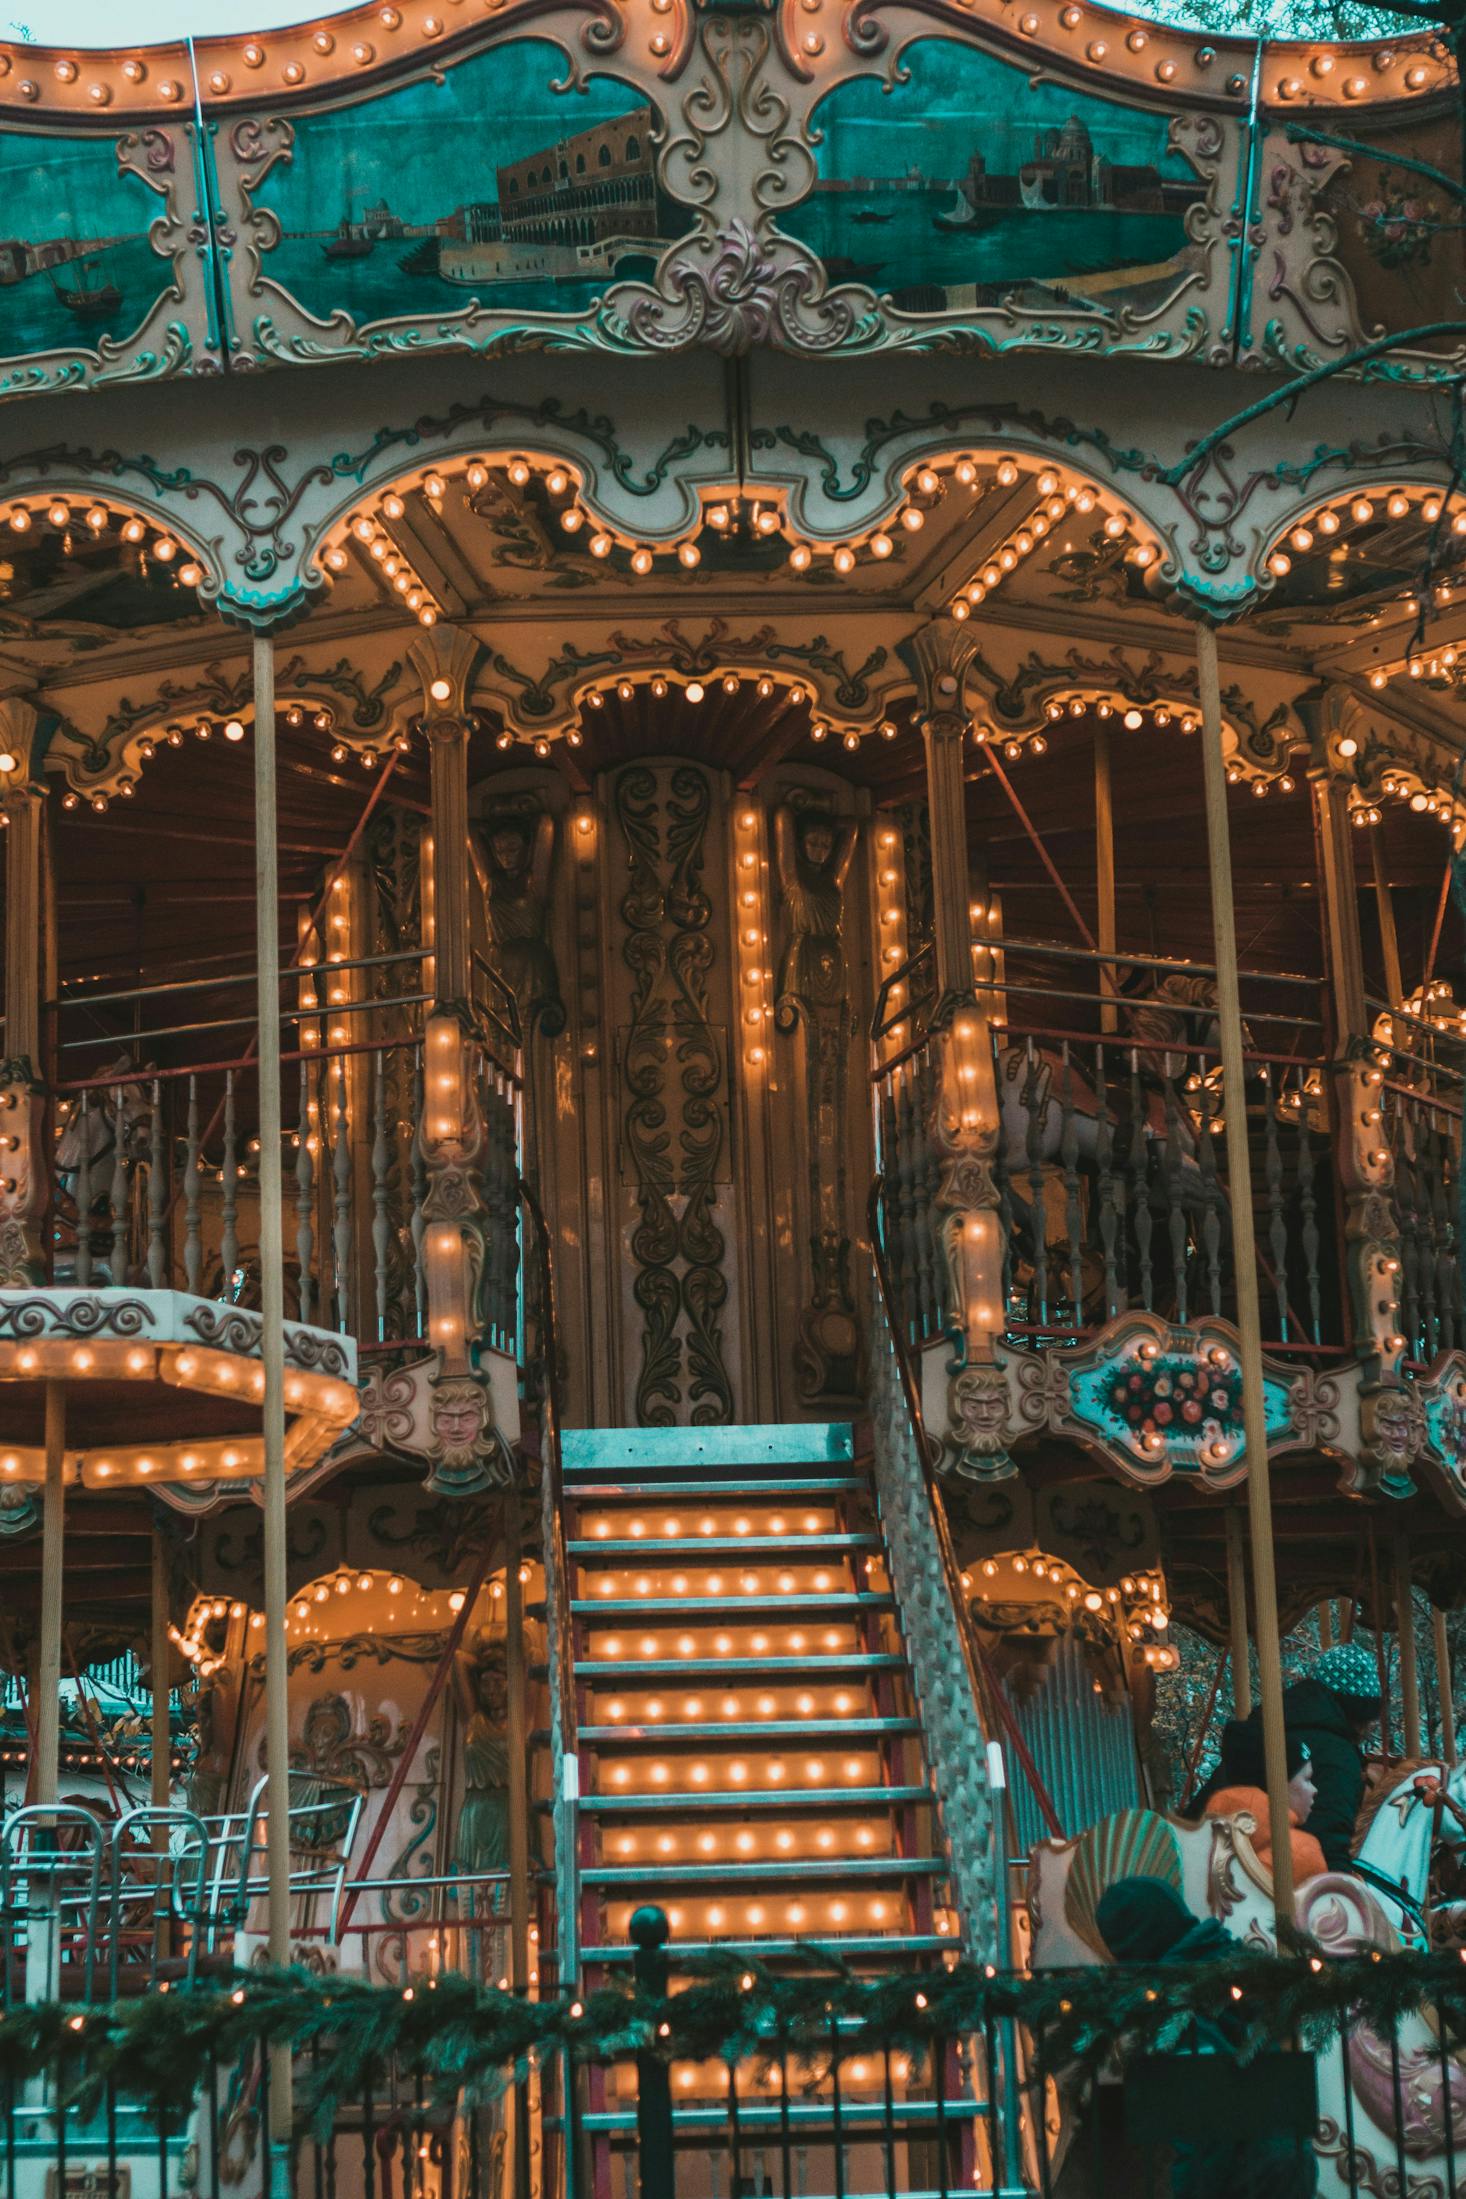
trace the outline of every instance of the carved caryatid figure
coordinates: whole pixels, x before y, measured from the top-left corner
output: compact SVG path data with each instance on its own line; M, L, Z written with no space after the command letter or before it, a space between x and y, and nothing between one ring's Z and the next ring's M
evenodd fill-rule
M525 1033L538 1027L551 1037L564 1028L565 1013L550 933L550 875L554 842L554 819L546 809L504 806L489 813L481 840L486 866L486 904L492 966L516 1001Z
M507 1740L508 1698L503 1641L484 1647L471 1665L461 1659L457 1671L457 1686L465 1722L463 1740L463 1797L458 1816L453 1849L455 1867L466 1875L507 1870L509 1849L509 1770ZM478 1911L499 1905L479 1898L474 1901Z
M790 935L781 966L775 1014L778 1029L791 1032L803 1017L812 1024L848 1014L843 927L844 892L855 845L855 826L839 825L824 810L783 806L775 814L775 843L780 885L790 920Z
M800 1396L807 1404L848 1398L857 1389L859 1337L849 1279L845 1151L846 1085L853 1021L849 1001L843 929L845 888L855 848L855 826L836 821L825 808L808 802L782 805L774 815L775 860L790 930L779 973L774 1023L782 1033L803 1032L804 1093L808 1129L809 1285L795 1356Z

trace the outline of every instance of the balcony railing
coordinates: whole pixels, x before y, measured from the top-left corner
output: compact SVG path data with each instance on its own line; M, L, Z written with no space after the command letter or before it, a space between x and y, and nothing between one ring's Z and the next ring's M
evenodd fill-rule
M1013 941L979 950L976 983L992 1032L993 1177L999 1201L1004 1331L1014 1340L1042 1344L1071 1340L1136 1307L1181 1321L1235 1315L1231 1203L1224 1142L1225 1106L1210 967L1132 956L1098 957L1063 948ZM1326 1040L1319 989L1312 979L1244 972L1246 1107L1268 1344L1274 1348L1314 1355L1345 1346ZM919 959L888 977L874 1026L877 1129L886 1189L887 1250L910 1344L941 1336L950 1319L936 1208L942 1163L932 1135L942 1040L907 1003L922 993ZM1415 1098L1430 1117L1430 1160L1438 1175L1450 1136L1438 1099ZM1438 1332L1444 1333L1439 1221L1430 1207ZM1398 1133L1406 1146L1425 1132Z
M238 970L129 989L78 983L58 999L50 1268L56 1283L171 1287L231 1303L258 1305L259 1203L254 973ZM423 1024L431 998L427 957L414 951L302 965L281 974L295 1000L281 1014L287 1312L292 1318L354 1336L366 1351L425 1341L428 1332L424 1234L430 1158L424 1131ZM481 1301L486 1338L495 1348L513 1353L519 1327L517 1185L520 1081L515 1009L490 972L479 970L469 1069L486 1136L481 1178L489 1222Z

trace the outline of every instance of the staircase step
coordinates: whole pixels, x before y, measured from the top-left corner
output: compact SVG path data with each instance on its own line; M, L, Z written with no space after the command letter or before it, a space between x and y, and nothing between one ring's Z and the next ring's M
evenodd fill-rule
M744 1496L748 1502L785 1501L793 1497L833 1496L864 1491L867 1484L857 1476L789 1477L743 1484L726 1479L691 1479L679 1482L662 1480L648 1481L622 1479L598 1481L577 1479L567 1486L567 1494L578 1506L592 1502L649 1501L663 1502L673 1498L703 1497L732 1501Z
M737 1814L745 1811L795 1813L809 1809L851 1811L888 1808L910 1804L932 1804L934 1795L927 1785L884 1786L761 1790L755 1793L727 1789L675 1791L618 1796L600 1792L580 1797L580 1812L601 1814L668 1813L675 1810Z
M758 1424L628 1429L564 1429L561 1438L562 1471L567 1485L578 1477L598 1473L604 1476L631 1473L648 1475L725 1465L751 1480L763 1469L850 1461L855 1453L850 1423Z
M924 1957L957 1951L951 1935L923 1934L862 1934L842 1935L825 1933L801 1937L744 1934L731 1941L727 1939L680 1940L675 1944L678 1960L691 1960L745 1951L761 1960L788 1957L805 1958L827 1952L841 1960L864 1955ZM588 1965L623 1965L633 1962L637 1949L629 1942L609 1941L597 1946L582 1946L582 1960Z
M722 1742L738 1750L763 1740L797 1740L830 1743L858 1735L914 1735L921 1730L915 1717L886 1717L782 1720L770 1718L751 1721L623 1723L607 1725L580 1725L579 1736L584 1744L598 1746L665 1747L677 1742Z
M649 1597L595 1599L573 1598L569 1607L573 1616L625 1620L639 1617L720 1616L728 1623L753 1623L795 1613L871 1613L895 1611L895 1599L889 1593L834 1590L826 1592L792 1592L775 1596Z
M581 1884L606 1886L711 1885L729 1891L730 1873L741 1887L746 1884L820 1883L841 1882L848 1878L887 1880L940 1875L946 1871L946 1860L934 1857L844 1856L825 1858L753 1859L732 1858L702 1863L672 1859L622 1865L594 1864L580 1871Z
M816 1656L691 1656L685 1659L588 1659L574 1664L574 1675L595 1686L601 1683L625 1691L644 1680L691 1679L698 1675L723 1678L742 1673L764 1677L781 1675L813 1680L862 1672L890 1672L906 1670L906 1659L897 1653L852 1650L848 1653L831 1652Z
M842 1552L873 1551L880 1547L878 1538L869 1534L809 1533L764 1536L751 1534L723 1536L651 1536L623 1539L577 1537L566 1545L571 1558L601 1560L631 1558L655 1564L664 1558L684 1563L691 1559L723 1560L731 1556L776 1553L792 1561L801 1551L814 1558Z

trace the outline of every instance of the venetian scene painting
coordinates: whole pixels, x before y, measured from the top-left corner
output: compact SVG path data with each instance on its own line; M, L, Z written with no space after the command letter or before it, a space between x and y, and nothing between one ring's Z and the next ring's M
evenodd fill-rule
M293 158L270 173L258 196L282 222L282 239L265 261L265 276L319 317L345 308L359 325L389 317L487 307L579 311L615 277L649 275L663 246L689 226L687 213L666 200L656 178L651 108L628 89L597 79L556 93L566 74L565 56L546 40L511 42L433 82L413 83L374 105L370 130L352 108L303 118L297 123Z
M902 81L891 89L867 76L841 85L816 109L818 179L810 196L780 222L821 254L835 280L863 280L910 312L963 310L1015 299L1040 309L1068 301L1101 305L1118 289L1132 302L1169 297L1191 267L1184 217L1203 189L1184 159L1168 150L1168 115L1152 115L1031 78L993 57L943 39L917 41L902 56Z
M111 139L60 139L5 133L0 146L0 357L94 346L100 337L122 338L141 325L171 277L171 264L154 251L147 234L163 203L132 175L119 175L115 145Z

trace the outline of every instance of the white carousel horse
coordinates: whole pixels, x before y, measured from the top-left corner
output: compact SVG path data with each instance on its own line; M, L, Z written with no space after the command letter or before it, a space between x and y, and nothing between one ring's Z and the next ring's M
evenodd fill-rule
M107 1081L72 1100L62 1114L54 1166L69 1192L85 1165L95 1194L104 1191L103 1164L109 1162L120 1140L125 1160L145 1156L153 1109L146 1068L140 1071L125 1050L99 1073Z
M1122 1877L1154 1876L1173 1887L1197 1917L1214 1916L1245 1946L1274 1948L1271 1875L1252 1848L1248 1816L1186 1824L1147 1810L1129 1810L1072 1839L1039 1843L1029 1868L1033 1968L1086 1967L1110 1960L1094 1919L1101 1894ZM1317 2054L1319 2193L1333 2195L1388 2192L1391 2199L1440 2199L1452 2189L1449 2161L1466 2161L1466 2065L1458 2055L1443 2056L1437 2026L1427 2014L1402 2019L1395 2044L1360 2021L1350 2025L1346 2045L1335 2039ZM1304 1881L1297 1889L1297 1922L1329 1955L1398 1950L1402 1942L1384 1906L1364 1880L1351 1874L1327 1872ZM1365 1842L1372 1862L1420 1901L1425 1896L1434 1811L1414 1793L1419 1766L1394 1784L1377 1808Z

